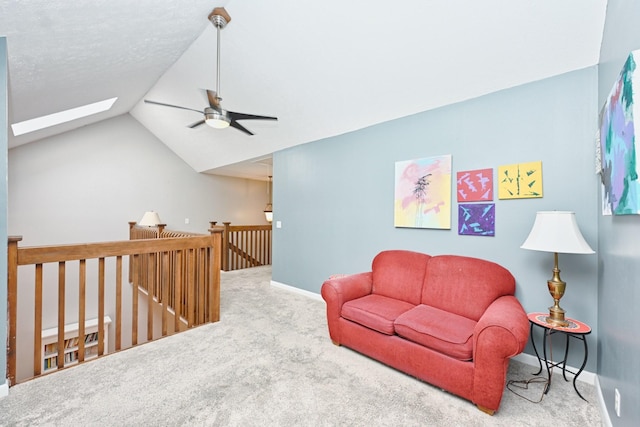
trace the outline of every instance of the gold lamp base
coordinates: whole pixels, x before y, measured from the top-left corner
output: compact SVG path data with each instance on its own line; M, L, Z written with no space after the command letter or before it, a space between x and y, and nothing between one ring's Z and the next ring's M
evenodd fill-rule
M549 315L545 319L546 322L555 326L561 327L565 327L569 326L569 322L565 318L564 314L565 314L564 310L560 309L560 311L555 310L555 306L551 306L549 309Z
M558 267L558 253L554 253L554 261L553 278L548 281L548 289L554 300L554 305L549 308L549 316L545 317L546 322L555 326L564 327L568 326L569 322L565 320L565 311L559 305L560 300L564 294L566 287L566 283L560 279L560 271Z

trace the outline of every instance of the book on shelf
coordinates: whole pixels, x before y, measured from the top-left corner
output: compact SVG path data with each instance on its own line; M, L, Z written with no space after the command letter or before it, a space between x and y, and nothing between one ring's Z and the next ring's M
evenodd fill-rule
M58 327L49 328L42 331L42 360L44 371L51 371L57 369L58 365L58 349L64 350L64 355L62 361L64 366L78 363L79 353L79 344L81 339L84 344L84 360L98 356L98 346L99 336L97 319L88 319L85 324L85 335L78 336L78 323L66 324L64 329L65 337L61 346L58 345ZM104 316L104 334L103 338L104 346L104 352L108 353L108 326L111 322L110 317Z

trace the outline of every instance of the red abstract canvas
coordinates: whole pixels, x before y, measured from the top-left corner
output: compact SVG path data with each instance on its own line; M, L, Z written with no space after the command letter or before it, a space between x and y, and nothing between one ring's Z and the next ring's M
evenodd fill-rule
M493 201L493 171L492 167L487 169L483 169L457 172L457 202L468 202Z

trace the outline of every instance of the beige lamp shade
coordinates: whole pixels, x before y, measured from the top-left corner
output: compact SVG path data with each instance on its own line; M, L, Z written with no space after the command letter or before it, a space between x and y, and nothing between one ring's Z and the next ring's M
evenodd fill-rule
M153 211L147 211L139 222L138 225L143 226L153 227L158 225L162 223L159 216L157 212Z
M561 253L588 254L595 253L583 237L577 224L574 212L564 211L539 211L536 216L531 232L520 248L539 251Z

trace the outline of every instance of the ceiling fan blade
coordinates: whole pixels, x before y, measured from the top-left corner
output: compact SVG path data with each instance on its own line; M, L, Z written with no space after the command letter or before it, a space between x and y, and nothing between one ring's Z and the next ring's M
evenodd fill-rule
M229 111L227 111L228 116L233 120L278 120L277 117L265 116L248 114L240 113Z
M232 127L248 134L249 135L254 135L254 134L236 121L235 120L231 120L230 125Z
M206 123L204 119L191 124L192 125L188 125L189 128L193 129L198 127Z
M190 108L164 103L148 100L145 99L144 102L146 103L164 106L169 107L182 109L197 112L204 115L203 111Z
M220 99L217 95L216 91L211 91L213 90L205 89L206 92L209 104L210 107L216 109L216 110L220 110Z

